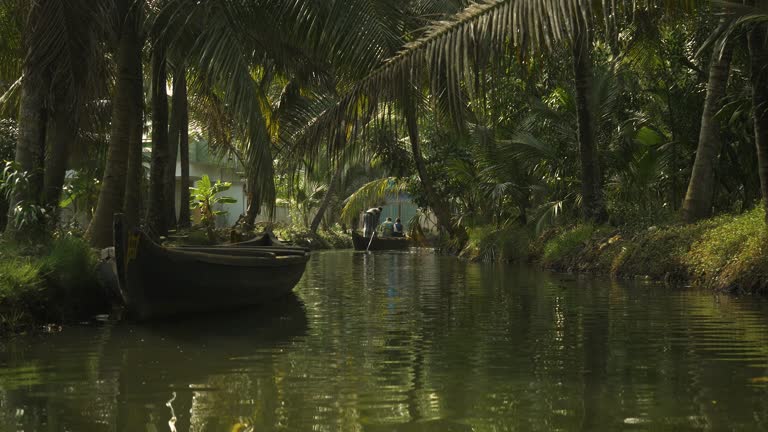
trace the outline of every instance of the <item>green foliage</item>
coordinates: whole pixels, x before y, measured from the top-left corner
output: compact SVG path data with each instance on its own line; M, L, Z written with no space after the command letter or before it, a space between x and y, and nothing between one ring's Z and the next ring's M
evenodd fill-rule
M18 129L15 121L10 119L0 119L0 162L13 160L14 156L18 132Z
M386 202L386 200L403 192L407 189L409 184L406 180L393 177L388 177L371 181L362 186L348 197L342 210L341 220L347 224L356 219L359 213L375 205Z
M338 224L328 229L320 229L315 235L305 227L294 226L276 228L275 233L280 238L289 241L295 245L309 248L313 250L338 249L352 248L352 239L350 234L344 232Z
M49 282L65 292L65 296L72 298L84 298L86 294L77 291L93 288L97 283L95 276L95 270L97 259L93 251L85 240L81 238L68 236L53 240L48 253L42 260Z
M200 180L196 182L194 187L190 187L190 210L199 210L201 224L207 229L210 241L215 241L215 217L228 212L215 209L217 205L237 203L237 199L227 196L218 195L230 189L232 185L230 182L222 182L218 179L214 185L206 174Z
M0 304L15 303L19 302L40 290L43 284L43 264L34 258L18 256L13 252L6 250L0 257Z
M0 245L3 251L0 255L0 317L5 317L6 328L0 328L0 333L14 330L13 326L26 325L32 322L53 321L62 321L85 318L108 310L109 302L106 292L99 286L96 274L96 256L85 240L76 237L66 236L53 240L45 249L25 250L6 243Z
M612 273L619 277L634 278L646 278L673 281L687 280L689 276L689 270L684 259L694 242L710 229L716 226L716 222L711 220L692 225L675 224L658 228L652 227L639 232L624 248L613 264Z
M87 172L83 171L79 171L67 178L63 187L63 198L59 205L62 208L72 207L74 213L84 212L89 218L93 216L97 202L100 189L100 180L94 177Z
M530 256L531 235L526 227L512 225L507 227L484 226L468 229L469 239L468 244L462 253L463 257L475 261L500 262L523 262L528 260Z
M570 254L577 253L582 249L595 231L594 227L590 225L580 225L563 232L546 243L542 256L544 264L553 263L561 259Z
M761 206L744 214L736 216L721 216L711 223L715 226L701 235L683 257L683 262L689 267L693 277L718 290L756 290L765 291L768 286L768 236L765 225L765 211Z
M30 176L28 172L19 170L19 165L15 162L9 161L4 164L2 172L0 172L0 194L5 202L10 202L12 197L17 196L27 196L28 194L24 192L29 188ZM13 208L10 212L11 218L8 222L12 224L17 229L21 229L29 226L38 225L46 219L49 213L45 208L33 202L21 200L16 202Z

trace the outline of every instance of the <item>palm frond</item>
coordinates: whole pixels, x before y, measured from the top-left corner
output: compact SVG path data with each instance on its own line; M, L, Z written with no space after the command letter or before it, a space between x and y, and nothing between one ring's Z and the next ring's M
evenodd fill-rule
M447 95L449 111L454 118L461 118L464 105L461 101L463 82L475 82L474 74L483 68L490 58L499 58L512 53L514 48L523 52L532 47L547 48L573 31L573 15L576 11L589 9L587 0L484 0L470 5L464 10L448 19L430 25L423 36L405 46L401 52L351 87L335 106L325 111L302 136L296 137L302 147L310 149L325 136L337 136L344 132L338 127L343 120L364 125L380 107L380 103L390 103L401 100L405 94L411 92L412 83L419 83L423 77L444 77L442 87L433 79L433 95ZM343 144L344 140L330 140Z
M341 220L348 223L354 219L358 214L366 208L375 205L384 203L387 199L398 195L406 190L408 186L408 182L404 179L393 177L387 177L375 180L366 183L346 199L341 215Z

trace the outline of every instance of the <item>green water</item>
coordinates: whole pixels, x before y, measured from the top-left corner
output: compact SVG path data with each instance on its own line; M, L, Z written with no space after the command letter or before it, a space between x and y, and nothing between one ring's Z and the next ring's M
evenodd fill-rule
M329 252L314 255L294 298L268 308L202 320L137 326L118 322L68 327L56 333L1 342L0 351L0 430L5 431L398 431L713 430L768 431L768 304L755 298L714 297L711 293L548 274L532 268L469 264L425 253L380 253Z

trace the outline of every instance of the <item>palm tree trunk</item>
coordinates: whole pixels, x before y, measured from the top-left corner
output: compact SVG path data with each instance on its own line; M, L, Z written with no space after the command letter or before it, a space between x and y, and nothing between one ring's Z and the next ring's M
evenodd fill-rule
M44 205L51 213L54 222L58 220L58 209L66 173L69 150L77 135L77 121L73 113L63 100L59 103L58 97L55 109L51 114L48 129L44 182L45 192Z
M607 212L604 205L602 191L602 182L599 165L599 159L595 141L595 122L592 104L592 83L593 79L592 62L590 53L592 44L590 32L586 28L586 24L582 23L574 36L573 45L573 64L575 79L577 115L578 123L578 136L582 175L582 202L584 217L587 222L600 223L607 221Z
M244 228L249 231L253 229L255 224L255 221L261 209L261 198L256 191L256 187L252 179L254 174L249 173L247 179L248 205L244 221Z
M468 236L465 230L461 227L453 224L449 206L437 193L434 188L421 152L418 130L417 118L415 108L411 100L404 98L404 112L415 165L423 188L430 207L434 213L441 228L448 232L451 238L458 242L459 249L463 248Z
M763 199L763 204L766 209L766 223L768 223L768 69L768 49L766 45L766 25L758 24L748 33L748 39L751 68L752 96L753 100L755 141L757 150L758 168Z
M41 203L43 195L45 147L47 119L48 115L45 103L48 79L44 71L30 64L31 52L27 56L21 90L21 99L18 120L18 138L16 148L15 160L20 170L28 174L28 183L23 187L17 187L14 192L9 205L11 213L18 202L23 202L29 205L37 205ZM6 229L9 237L19 240L32 240L44 232L44 221L40 220L35 223L28 223L18 228L14 223L13 215L9 213L9 217Z
M142 45L138 32L137 14L136 8L126 8L128 16L120 32L120 38L117 49L117 70L116 85L113 98L112 117L110 139L106 165L96 210L86 235L92 246L99 248L107 247L113 244L112 229L114 214L122 212L126 190L127 172L130 141L134 124L136 105L134 99L134 88L142 82L140 62ZM128 4L131 0L124 0Z
M178 89L174 89L174 100L178 96L178 104L175 108L181 113L179 139L179 145L181 172L180 187L180 204L178 224L179 228L187 228L191 227L191 217L189 204L190 200L190 181L189 177L190 173L189 158L189 129L188 106L186 82L186 74L180 76L181 81Z
M176 190L176 166L178 157L181 134L182 123L186 107L186 94L181 90L182 86L186 90L186 71L184 65L180 63L174 68L173 79L173 89L172 106L169 130L169 160L167 174L166 195L169 201L167 206L168 220L169 228L174 229L177 224L176 208L175 204Z
M132 53L135 57L133 64L138 67L134 72L136 79L132 81L130 91L132 95L133 111L131 112L133 116L129 134L129 142L128 161L124 202L124 219L127 225L133 227L139 226L142 204L142 194L144 178L143 153L144 107L143 66L141 56L141 48Z
M151 234L157 237L168 235L167 207L169 198L166 196L169 159L168 126L168 104L166 87L167 79L165 51L160 42L156 42L152 57L152 153L150 173L150 184L148 212L148 222Z
M340 161L337 167L333 174L328 186L326 193L310 225L310 230L313 234L316 233L330 204L331 199L334 195L336 186L344 166Z
M692 223L704 218L711 216L714 184L714 167L722 146L719 123L714 117L722 105L722 100L726 92L733 50L733 44L728 42L721 54L716 43L711 59L706 97L701 121L699 141L695 160L682 211L685 222ZM730 21L722 18L718 31L723 31Z

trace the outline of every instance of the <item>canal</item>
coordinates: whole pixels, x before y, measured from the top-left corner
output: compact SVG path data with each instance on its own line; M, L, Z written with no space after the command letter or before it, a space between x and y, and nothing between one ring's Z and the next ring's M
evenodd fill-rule
M358 253L346 251L315 253L294 297L266 308L180 322L139 325L104 321L0 342L0 430L5 431L373 431L449 431L768 430L768 303L759 299L716 296L710 292L547 273L533 267L471 264L417 250L407 253Z

